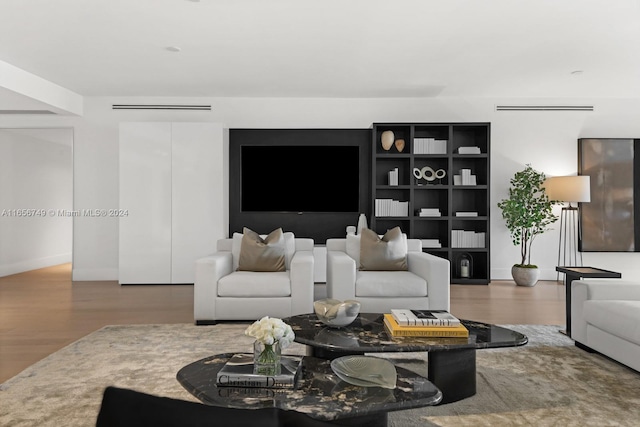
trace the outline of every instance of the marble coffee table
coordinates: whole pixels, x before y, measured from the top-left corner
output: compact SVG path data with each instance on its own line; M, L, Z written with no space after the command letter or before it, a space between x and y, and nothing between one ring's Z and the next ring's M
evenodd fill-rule
M418 338L414 337L392 338L384 331L383 314L361 313L352 324L342 328L334 328L324 325L315 314L304 314L282 319L294 329L296 337L294 341L307 345L309 355L330 360L345 355L390 352L428 352L427 358L428 378L444 394L441 403L449 403L469 397L476 393L476 350L490 348L519 346L527 343L528 339L525 335L509 329L490 324L460 319L470 333L468 338Z
M438 404L443 394L427 379L411 371L396 366L397 380L395 390L378 387L362 387L349 384L339 379L331 370L330 360L307 356L303 358L301 374L293 388L252 388L216 386L216 374L234 353L226 353L211 356L192 363L181 369L177 374L177 379L185 389L205 404L234 408L254 409L272 407L304 413L313 418L342 425L381 427L387 425L388 412Z

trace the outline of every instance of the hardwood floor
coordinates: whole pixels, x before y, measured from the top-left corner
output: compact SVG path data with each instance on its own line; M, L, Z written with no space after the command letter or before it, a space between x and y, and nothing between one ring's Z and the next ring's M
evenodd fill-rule
M106 325L115 324L193 323L193 287L181 285L135 286L121 286L115 281L85 282L71 282L71 264L51 267L0 278L0 384L39 360L84 336ZM509 281L494 281L489 286L451 285L451 312L458 317L499 324L564 324L564 285L559 281L542 281L532 288L519 287ZM324 296L323 285L315 285L318 298Z

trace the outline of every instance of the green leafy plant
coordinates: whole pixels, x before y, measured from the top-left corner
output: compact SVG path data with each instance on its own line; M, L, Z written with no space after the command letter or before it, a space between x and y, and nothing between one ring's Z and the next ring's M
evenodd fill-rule
M548 226L559 219L551 212L554 202L549 200L542 185L546 178L544 173L536 171L528 163L525 169L516 173L510 181L509 197L500 201L497 206L502 210L502 215L510 232L513 244L520 247L521 261L518 267L533 268L538 268L530 262L531 254L531 246L536 236L550 229Z

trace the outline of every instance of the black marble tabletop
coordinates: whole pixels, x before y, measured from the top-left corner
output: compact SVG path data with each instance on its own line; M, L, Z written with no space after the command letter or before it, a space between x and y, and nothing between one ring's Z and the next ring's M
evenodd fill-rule
M396 366L397 380L395 390L378 387L364 387L348 384L340 379L332 372L329 360L306 356L303 360L301 374L293 388L247 388L216 386L216 375L218 371L233 354L227 353L208 357L187 365L178 372L177 378L183 387L203 403L234 408L253 408L276 407L286 410L295 410L321 420L334 420L439 404L443 394L427 379L411 371Z
M330 327L323 324L315 314L302 314L283 319L283 321L291 326L296 335L295 342L330 351L361 353L388 352L441 351L468 349L475 349L519 346L527 343L528 339L525 335L509 329L490 324L465 320L461 319L461 323L469 330L469 338L411 337L390 337L385 330L383 324L383 314L360 313L353 323L341 328Z

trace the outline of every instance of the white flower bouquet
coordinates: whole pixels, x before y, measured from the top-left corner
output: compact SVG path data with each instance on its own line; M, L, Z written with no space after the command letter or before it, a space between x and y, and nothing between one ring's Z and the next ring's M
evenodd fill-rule
M291 327L285 323L280 319L265 316L248 327L245 331L245 335L253 337L257 340L254 343L254 373L262 375L278 375L281 371L281 349L285 348L293 342L295 335Z
M291 327L280 319L276 318L270 318L268 315L257 321L256 321L245 330L245 335L253 337L257 340L268 346L272 345L276 342L278 342L281 348L286 348L292 343L295 338L295 335Z

